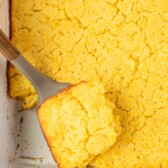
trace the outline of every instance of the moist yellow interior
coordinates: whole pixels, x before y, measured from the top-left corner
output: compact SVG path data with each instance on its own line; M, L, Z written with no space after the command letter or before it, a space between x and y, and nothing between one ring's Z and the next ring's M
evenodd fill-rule
M105 152L115 143L117 138L120 134L121 130L119 123L119 117L113 114L114 105L110 101L105 98L103 86L102 84L90 82L82 82L63 91L57 95L52 97L48 99L42 104L38 110L38 115L41 127L52 153L60 168L83 168L87 166L89 162L93 160L96 156Z
M72 0L12 0L12 40L28 60L31 63L40 70L55 80L73 83L74 84L84 80L91 80L103 83L106 91L106 96L116 104L115 113L119 114L121 119L122 131L120 138L110 150L105 154L95 159L91 164L98 168L116 168L157 167L168 167L168 118L167 120L168 112L168 4L166 0ZM37 100L37 96L34 89L26 79L14 68L10 66L8 74L9 80L9 94L13 97L24 99L24 108L30 108Z

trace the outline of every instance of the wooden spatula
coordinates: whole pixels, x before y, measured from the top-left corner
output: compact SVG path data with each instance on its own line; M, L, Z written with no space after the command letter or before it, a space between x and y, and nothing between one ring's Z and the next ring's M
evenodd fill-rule
M67 83L61 83L54 81L36 69L29 63L27 61L22 55L15 47L1 29L0 30L0 51L7 60L9 61L19 70L29 79L35 88L37 92L39 97L37 106L38 105L39 105L45 100L49 97L54 95L58 93L61 90L71 85Z

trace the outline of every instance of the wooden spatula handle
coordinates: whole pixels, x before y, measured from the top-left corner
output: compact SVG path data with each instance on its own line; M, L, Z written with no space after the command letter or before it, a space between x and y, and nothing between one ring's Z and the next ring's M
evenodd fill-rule
M0 51L6 58L7 59L10 61L14 60L20 53L19 52L14 46L2 30L0 28Z

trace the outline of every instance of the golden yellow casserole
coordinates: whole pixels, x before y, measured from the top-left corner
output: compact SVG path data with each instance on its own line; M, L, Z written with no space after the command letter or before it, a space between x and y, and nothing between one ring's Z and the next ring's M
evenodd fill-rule
M122 131L121 135L109 151L98 157L89 164L97 168L168 168L168 60L168 0L66 0L12 0L12 40L31 64L55 80L67 82L74 84L84 80L90 80L104 83L106 97L116 104L114 112L120 115L121 121ZM10 96L24 100L24 108L28 108L35 104L37 100L37 96L34 89L21 73L11 66L8 68L9 88L9 92Z
M39 107L38 112L39 121L44 134L54 158L57 162L60 168L83 168L99 154L101 154L108 150L115 142L117 138L121 131L119 124L119 120L118 116L113 115L114 105L110 101L105 98L103 86L104 85L93 82L82 82L82 83L68 88L59 93L59 94L48 99Z

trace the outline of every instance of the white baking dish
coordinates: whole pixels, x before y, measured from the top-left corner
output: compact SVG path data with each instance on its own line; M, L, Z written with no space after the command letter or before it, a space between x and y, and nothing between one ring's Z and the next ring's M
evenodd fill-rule
M57 167L53 160L51 154L42 134L37 118L36 111L30 110L23 112L18 112L19 107L18 102L14 101L15 100L10 100L6 93L7 91L6 68L6 60L0 55L0 136L0 168L52 168ZM0 0L0 26L6 34L9 34L9 4L8 0Z

